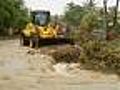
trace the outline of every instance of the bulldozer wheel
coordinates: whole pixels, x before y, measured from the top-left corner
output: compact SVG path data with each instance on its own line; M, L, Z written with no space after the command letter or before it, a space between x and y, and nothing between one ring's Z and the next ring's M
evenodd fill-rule
M21 35L20 38L20 44L21 46L25 46L29 45L29 39L23 35Z
M30 37L29 43L30 41L29 46L32 48L36 47L35 46L35 42L32 37L31 39Z
M38 48L39 46L39 38L37 37L31 37L29 43L30 41L29 46L32 48Z

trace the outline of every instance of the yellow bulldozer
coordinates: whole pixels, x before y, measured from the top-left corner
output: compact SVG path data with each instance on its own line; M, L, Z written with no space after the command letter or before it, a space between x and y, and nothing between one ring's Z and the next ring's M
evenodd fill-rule
M57 41L58 43L58 39L59 40L63 42L66 42L72 44L73 44L73 40L67 36L69 31L66 27L62 27L60 24L56 23L51 23L51 19L50 21L51 18L50 11L38 10L34 11L32 11L31 14L31 18L32 18L31 22L27 24L24 30L22 30L20 40L20 44L22 45L26 45L32 47L32 48L37 47L42 43L44 42L48 42Z

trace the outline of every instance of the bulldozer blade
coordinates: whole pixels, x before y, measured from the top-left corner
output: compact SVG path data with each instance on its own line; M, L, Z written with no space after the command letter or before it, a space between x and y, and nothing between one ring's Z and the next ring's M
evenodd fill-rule
M57 38L53 39L40 39L39 41L39 45L44 45L57 44L74 44L73 40L72 39L60 38Z

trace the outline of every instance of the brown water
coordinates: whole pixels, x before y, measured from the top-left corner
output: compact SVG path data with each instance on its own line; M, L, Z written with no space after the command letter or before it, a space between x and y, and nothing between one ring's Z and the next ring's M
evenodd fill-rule
M5 41L0 41L0 90L49 90L74 90L102 90L100 89L107 90L120 90L120 82L117 76L115 75L109 75L103 74L99 72L90 71L82 69L79 64L72 63L72 64L63 63L59 63L54 65L53 62L54 62L53 58L47 55L43 54L43 52L51 51L53 50L47 47L40 48L39 50L35 50L25 47L23 47L19 46L19 41L17 40L7 40Z

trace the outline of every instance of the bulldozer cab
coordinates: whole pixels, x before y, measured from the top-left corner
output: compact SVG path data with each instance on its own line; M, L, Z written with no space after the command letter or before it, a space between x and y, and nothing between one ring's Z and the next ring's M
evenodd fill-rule
M32 22L34 24L40 26L47 26L50 21L50 12L48 11L42 11L38 10L40 11L35 11L31 12Z

